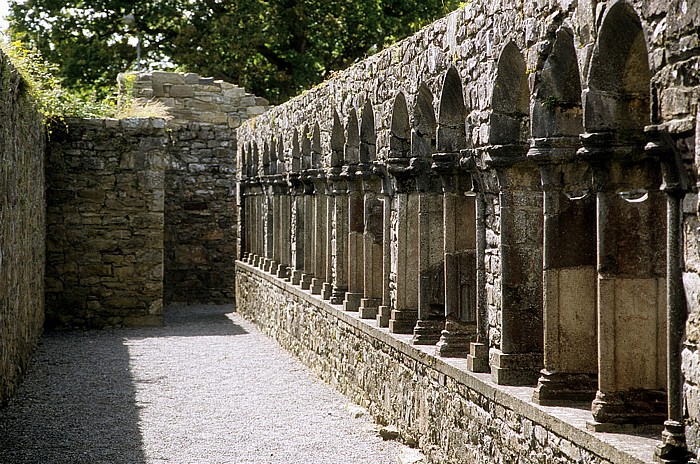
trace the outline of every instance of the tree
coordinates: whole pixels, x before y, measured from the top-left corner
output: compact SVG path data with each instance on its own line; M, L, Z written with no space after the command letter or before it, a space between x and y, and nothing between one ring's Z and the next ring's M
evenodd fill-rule
M397 40L406 36L458 6L459 2L449 0L288 0L12 0L10 21L13 38L39 49L49 61L57 64L59 76L67 87L83 92L112 88L117 74L136 65L135 39L140 36L144 61L151 67L178 65L187 70L228 80L244 86L251 91L278 103L323 80L331 72L339 70ZM126 14L134 14L135 25L128 27L123 19Z

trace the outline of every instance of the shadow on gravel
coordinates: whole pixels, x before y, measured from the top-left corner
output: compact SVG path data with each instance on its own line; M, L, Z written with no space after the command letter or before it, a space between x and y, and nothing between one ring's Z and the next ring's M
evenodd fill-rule
M16 395L5 408L0 408L0 463L35 464L93 464L97 463L124 464L129 463L138 464L146 462L139 430L139 414L136 406L135 391L129 368L129 355L120 331L75 333L49 333L41 341L29 370Z
M194 306L172 305L166 309L164 327L153 328L116 329L82 332L49 332L41 339L33 360L15 396L6 407L0 409L0 464L143 464L147 463L139 426L139 410L137 406L134 379L130 370L130 357L126 341L156 337L225 336L247 334L245 330L226 316L235 311L234 305L216 306Z

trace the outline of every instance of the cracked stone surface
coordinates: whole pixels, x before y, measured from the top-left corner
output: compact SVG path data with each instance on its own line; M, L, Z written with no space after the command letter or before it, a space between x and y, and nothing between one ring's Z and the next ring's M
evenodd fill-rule
M321 381L272 341L234 313L233 306L168 307L165 327L159 328L53 333L44 336L18 392L7 407L0 409L0 462L15 463L330 463L395 463L406 447L396 442L382 440L377 433L378 427L367 416L353 413L358 408Z

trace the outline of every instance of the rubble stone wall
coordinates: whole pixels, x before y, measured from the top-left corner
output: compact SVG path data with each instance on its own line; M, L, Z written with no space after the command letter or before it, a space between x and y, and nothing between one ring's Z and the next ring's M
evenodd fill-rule
M504 463L587 463L591 464L614 463L638 464L652 462L647 439L617 441L612 437L585 431L585 423L558 418L554 408L545 410L532 404L522 388L494 386L487 375L468 373L463 366L437 357L426 350L410 345L410 337L395 335L317 298L263 271L239 261L237 268L238 311L247 319L252 321L308 366L324 380L355 402L366 407L379 423L395 425L400 430L401 439L419 446L432 462L444 464L470 463L479 464Z
M42 117L24 91L19 74L6 56L0 52L0 151L0 404L6 402L12 394L28 362L43 328L44 312L45 214L44 161L45 134Z
M236 255L236 209L235 205L236 157L236 145L235 130L242 122L266 111L269 105L268 101L248 93L242 88L230 83L189 73L154 72L133 75L133 96L159 102L166 106L173 118L166 123L171 143L167 147L165 179L165 280L164 293L165 302L204 303L224 304L235 301L234 282L234 259ZM123 75L119 80L124 87L127 78Z
M165 153L166 142L165 121L161 119L71 119L54 127L47 157L47 218L46 327L85 329L124 326L160 325L162 321L163 303L163 256Z

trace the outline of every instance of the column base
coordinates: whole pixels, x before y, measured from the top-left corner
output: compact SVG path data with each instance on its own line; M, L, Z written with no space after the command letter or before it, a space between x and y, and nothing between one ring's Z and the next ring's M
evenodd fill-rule
M287 265L283 264L278 264L275 270L276 277L283 279L285 279L289 277L289 268Z
M350 292L346 292L345 295L345 299L342 304L343 304L343 311L354 312L358 311L360 306L360 302L363 296L363 293Z
M251 264L256 267L260 267L261 259L262 258L258 255L253 255L252 259L251 260Z
M450 357L465 358L469 355L470 345L476 338L476 323L463 323L453 320L448 319L445 324L445 329L441 332L441 336L436 348L436 355L443 357Z
M347 289L333 287L331 293L330 299L330 303L334 305L343 305L345 300L345 296L347 292ZM358 304L359 306L359 299Z
M599 429L607 424L625 424L638 425L663 424L667 417L666 400L666 392L659 390L631 390L622 392L597 392L592 404L592 411L594 422L591 427Z
M322 279L316 278L312 278L312 280L310 286L311 293L315 295L321 295L324 283Z
M332 284L327 282L324 282L322 286L321 293L321 298L324 300L330 300L330 299L332 295Z
M265 260L263 266L263 270L266 272L270 273L274 272L271 270L275 269L276 270L277 263L272 259L270 258L265 258Z
M389 323L391 314L391 310L389 306L380 305L377 309L377 323L379 327L383 327L385 328L389 326Z
M377 317L378 312L377 303L377 299L363 298L360 301L359 311L359 315L361 319L373 319Z
M664 430L662 433L662 443L655 448L654 457L654 461L665 464L686 464L692 456L687 449L685 433L685 428L683 424L676 421L668 420L664 422Z
M412 334L417 320L417 310L407 309L402 310L391 310L391 318L389 321L389 331L398 334Z
M469 352L467 356L467 368L470 372L479 373L489 373L490 371L488 351L488 347L485 343L470 343Z
M539 373L542 368L543 361L543 357L542 353L503 353L499 350L490 353L491 361L491 374L493 382L500 385L517 386L535 385L539 377Z
M309 290L311 289L313 278L314 280L313 274L303 273L302 274L300 282L301 288L304 290Z
M294 285L300 285L302 277L302 271L300 270L293 270L291 274L291 284Z
M597 386L597 374L591 373L570 373L551 371L543 369L539 378L537 386L533 394L533 402L546 406L557 405L576 402L591 402L595 397Z
M440 339L440 335L445 326L445 319L432 319L424 320L418 319L413 330L412 344L417 345L436 345Z

